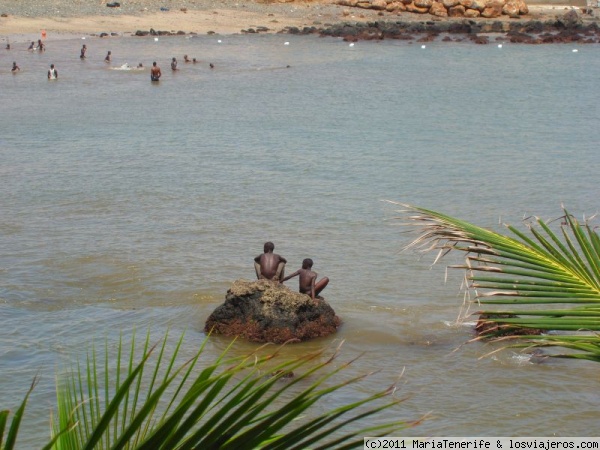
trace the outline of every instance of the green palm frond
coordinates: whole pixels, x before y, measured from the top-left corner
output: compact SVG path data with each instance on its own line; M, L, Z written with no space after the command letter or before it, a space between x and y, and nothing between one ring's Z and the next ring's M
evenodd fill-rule
M9 410L0 410L0 450L14 450L25 408L30 395L38 381L37 376L33 381L21 404L13 416L10 427L6 436L6 440L4 442L4 435L10 412Z
M453 250L465 253L465 263L448 267L465 270L467 289L474 297L473 301L483 305L512 305L501 310L486 309L476 312L487 316L489 322L500 325L498 335L510 329L518 328L572 332L600 331L600 238L587 219L581 224L564 208L559 222L548 223L540 218L533 218L527 223L528 233L506 224L511 235L505 235L438 212L406 204L390 202L401 207L401 218L409 220L403 224L418 232L418 237L405 247L427 253L434 250L438 253L434 263ZM582 341L565 345L564 336L543 335L527 336L541 346L558 346L569 350L582 351L586 359L597 359L590 347L598 344L597 335L590 335L585 348ZM579 357L569 353L560 356Z
M125 346L119 342L116 367L112 367L106 355L103 368L97 364L95 351L89 355L84 369L79 365L59 381L57 390L58 416L53 425L53 448L57 450L104 449L232 449L349 448L361 445L366 432L373 436L387 435L412 424L397 420L369 427L356 426L375 414L397 405L402 399L392 398L395 386L324 413L299 420L315 404L335 392L363 379L365 375L350 377L339 381L350 364L337 364L338 352L327 358L323 351L276 363L280 350L265 354L267 348L261 348L251 354L231 357L229 347L214 361L202 361L205 340L196 354L183 364L178 362L182 335L170 357L166 356L166 336L161 345L150 346L148 334L140 353L133 342L123 365L121 359ZM293 373L293 379L285 377Z

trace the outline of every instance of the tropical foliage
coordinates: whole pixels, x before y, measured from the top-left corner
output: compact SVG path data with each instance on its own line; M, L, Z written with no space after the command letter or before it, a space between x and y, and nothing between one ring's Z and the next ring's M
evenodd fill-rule
M98 449L284 449L363 448L363 436L384 436L414 424L396 420L376 425L367 422L375 414L393 407L403 400L394 397L395 386L319 414L311 413L311 407L331 394L369 375L346 376L346 372L352 361L340 364L338 351L329 356L323 351L280 361L281 348L271 352L263 347L248 355L231 357L231 346L214 360L203 360L206 339L196 354L180 364L183 335L170 350L167 335L159 344L151 346L148 334L139 350L133 338L128 351L124 343L119 342L116 361L110 359L108 345L100 359L93 349L83 366L79 364L58 380L57 387L57 415L52 417L52 436L45 449L67 450ZM20 422L29 394L15 413L4 446L2 438L9 412L0 411L0 450L14 449Z
M521 336L511 338L520 340L515 346L560 347L564 350L551 356L587 359L600 362L600 338L596 332L600 329L600 238L588 219L580 223L565 209L559 220L548 222L538 218L530 218L526 225L530 232L524 232L510 225L506 225L511 235L501 234L437 212L406 204L391 202L402 207L400 218L409 220L403 223L419 234L407 247L424 252L437 251L435 262L453 250L465 254L464 264L448 266L465 270L467 297L482 307L476 314L481 314L493 325L491 335L497 339L512 330L521 329ZM543 333L536 334L532 331L542 329Z

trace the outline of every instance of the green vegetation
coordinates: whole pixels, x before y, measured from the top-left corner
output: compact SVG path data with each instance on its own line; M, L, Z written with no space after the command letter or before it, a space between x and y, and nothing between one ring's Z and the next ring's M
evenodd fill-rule
M384 436L411 425L397 420L378 425L364 425L374 414L393 407L403 400L393 397L395 386L320 414L311 414L311 406L337 391L357 382L369 375L346 376L345 372L352 362L338 363L338 351L329 357L322 351L294 359L280 360L280 348L269 354L265 346L248 355L230 357L231 346L214 360L206 361L202 358L207 339L193 357L182 364L178 363L183 336L168 350L168 335L159 344L151 346L148 334L141 349L137 349L134 336L128 351L120 339L116 360L111 360L107 344L102 363L93 349L82 368L80 363L57 381L57 414L52 416L52 437L44 449L68 450L99 449L207 449L302 449L363 448L363 436ZM9 415L8 411L0 411L0 450L10 450L14 448L23 412L34 383L12 419L5 442L3 438Z
M491 337L497 339L517 339L516 347L560 347L551 356L600 361L600 336L596 333L600 328L600 238L587 219L581 224L565 210L559 220L548 223L538 218L532 218L528 224L529 234L507 224L512 236L500 234L434 211L406 204L394 203L401 206L402 219L408 217L408 225L420 235L406 247L426 252L438 251L436 262L453 250L465 254L465 264L448 266L465 270L468 293L473 293L475 302L485 307L475 314L485 314L488 323L494 325ZM522 331L520 336L500 337L517 328L531 330L531 334ZM502 309L488 308L488 305L511 305ZM537 335L532 330L542 330L546 332Z

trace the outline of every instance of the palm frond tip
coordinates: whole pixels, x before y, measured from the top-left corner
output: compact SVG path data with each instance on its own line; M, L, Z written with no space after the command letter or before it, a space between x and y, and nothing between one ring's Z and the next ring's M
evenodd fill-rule
M483 305L511 305L511 309L500 314L496 311L487 309L478 312L488 316L486 320L501 326L503 333L507 328L520 326L545 330L562 330L567 332L598 330L596 307L600 305L600 238L587 219L582 225L564 208L559 220L547 222L537 217L528 218L524 232L511 225L505 225L510 235L502 234L438 212L403 203L389 202L402 208L399 217L407 220L403 224L419 235L404 247L423 253L437 251L434 264L454 250L465 253L465 264L448 266L465 270L466 288L473 295L473 301ZM585 353L577 358L597 360L597 355L581 347L577 348ZM561 342L556 336L549 336L545 342L556 342L559 347ZM544 309L526 309L526 305L546 306ZM529 316L528 320L513 316ZM595 342L599 337L595 335L590 338Z

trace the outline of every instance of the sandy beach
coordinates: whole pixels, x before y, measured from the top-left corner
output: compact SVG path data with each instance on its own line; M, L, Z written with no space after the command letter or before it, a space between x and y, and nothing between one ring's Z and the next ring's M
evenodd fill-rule
M429 14L391 13L339 6L328 0L307 2L269 3L253 1L222 0L198 3L185 0L133 0L120 3L121 7L107 7L107 2L75 3L64 0L55 0L48 2L0 0L0 25L2 40L10 39L14 41L20 38L27 39L38 36L44 29L49 37L57 38L61 35L113 33L119 35L133 34L138 30L162 30L171 32L232 34L243 32L248 29L261 27L271 33L281 32L288 27L324 26L346 21L363 22L379 20L401 21L454 20L435 18ZM556 5L531 5L529 14L522 18L544 20L564 13L570 6ZM499 20L512 20L505 16Z

